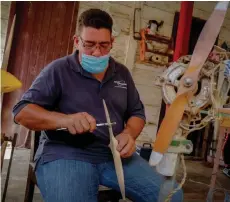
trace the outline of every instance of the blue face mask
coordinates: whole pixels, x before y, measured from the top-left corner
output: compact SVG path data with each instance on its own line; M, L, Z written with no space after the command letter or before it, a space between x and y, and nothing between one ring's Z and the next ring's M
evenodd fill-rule
M81 64L84 70L88 71L86 72L95 73L100 73L104 71L108 65L110 55L109 54L107 55L102 56L98 57L93 56L84 54L82 54L82 59Z

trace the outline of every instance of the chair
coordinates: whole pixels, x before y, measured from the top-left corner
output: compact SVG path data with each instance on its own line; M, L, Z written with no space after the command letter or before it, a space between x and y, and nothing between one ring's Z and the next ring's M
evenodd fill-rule
M37 186L36 177L34 171L34 163L33 161L35 153L38 147L39 143L40 132L30 131L31 139L31 146L29 167L28 172L26 188L25 197L24 202L32 202L33 200L34 190L36 184Z
M40 132L30 131L31 139L31 145L30 160L28 172L26 189L25 194L24 202L32 202L33 200L34 190L36 184L37 186L36 177L34 171L34 166L35 166L33 161L35 153L38 147L39 143ZM118 192L109 188L102 186L99 187L98 201L101 202L118 202L120 198L121 200L121 196L120 192Z

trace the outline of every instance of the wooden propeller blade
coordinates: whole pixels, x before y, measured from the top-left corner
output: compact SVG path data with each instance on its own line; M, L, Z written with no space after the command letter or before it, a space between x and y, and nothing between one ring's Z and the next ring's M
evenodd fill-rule
M154 144L154 148L153 150L162 154L166 152L178 127L183 115L187 102L187 98L185 94L181 95L178 95L180 96L176 98L176 100L168 107L166 115L162 122L157 135L157 138Z
M116 173L118 181L118 182L120 189L123 201L127 201L125 199L125 189L124 176L122 163L121 159L120 154L117 150L117 148L118 142L114 136L113 132L110 118L106 103L105 104L105 100L103 98L104 112L105 110L106 120L109 125L108 126L110 137L110 142L109 146L111 150L113 156L115 168Z
M159 130L157 136L156 140L154 144L154 151L162 154L166 152L169 146L178 127L183 115L188 98L193 95L197 85L198 78L200 71L206 60L215 42L218 35L224 19L228 6L228 2L219 2L215 8L212 14L206 23L201 33L197 43L195 47L191 61L189 66L184 75L180 81L180 85L178 89L177 96L167 111L164 119L163 120ZM192 79L192 83L190 87L184 87L184 79L188 78Z
M228 6L228 2L227 1L225 2L219 2L216 6L214 10L209 18L205 24L199 37L195 47L193 53L189 66L186 70L185 73L181 79L178 91L178 94L182 94L189 91L194 91L196 87L200 71L204 64L214 45L219 33L225 17L227 10ZM190 87L185 87L184 84L184 79L187 78L191 78L193 83Z

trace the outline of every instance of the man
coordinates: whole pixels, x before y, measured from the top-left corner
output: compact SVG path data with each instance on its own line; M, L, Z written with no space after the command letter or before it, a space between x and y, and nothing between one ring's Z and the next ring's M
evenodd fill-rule
M81 14L78 24L78 36L74 37L75 45L79 48L73 54L56 60L43 69L30 88L23 96L20 102L14 107L15 121L32 130L44 131L41 137L39 147L35 157L36 164L36 175L39 188L43 197L46 202L96 202L99 184L119 190L118 184L111 152L108 146L109 142L108 127L96 127L96 123L102 123L106 122L102 99L105 99L112 121L117 123L112 127L118 143L117 149L122 157L127 197L136 202L144 202L157 201L160 187L163 181L163 177L154 172L147 162L135 154L135 140L143 129L145 122L144 108L131 76L127 68L115 61L109 54L112 47L113 39L111 35L113 22L111 18L106 12L96 9L91 9ZM182 201L182 193L178 192L173 198L177 202ZM67 128L68 131L55 131L59 128Z

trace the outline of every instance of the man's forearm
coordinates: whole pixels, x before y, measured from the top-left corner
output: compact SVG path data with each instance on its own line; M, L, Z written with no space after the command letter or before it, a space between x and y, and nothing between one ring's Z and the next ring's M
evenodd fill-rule
M134 117L134 116L130 118L129 118L127 122L126 126L123 132L126 133L126 132L130 134L134 139L135 141L136 139L140 134L144 127L145 123L146 122L142 119L138 117Z
M33 104L29 104L26 106L16 115L15 120L18 123L32 130L54 130L60 127L58 123L60 122L58 121L67 115L61 113L55 112L51 112L37 105Z

